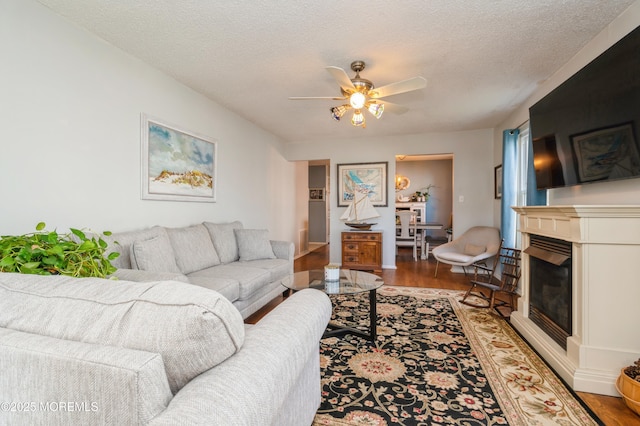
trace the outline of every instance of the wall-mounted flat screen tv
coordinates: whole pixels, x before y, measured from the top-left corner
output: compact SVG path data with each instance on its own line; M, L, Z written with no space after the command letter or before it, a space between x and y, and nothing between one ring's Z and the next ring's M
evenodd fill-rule
M640 177L640 144L637 133L640 120L640 27L638 27L559 86L529 109L536 178L538 189L545 189Z

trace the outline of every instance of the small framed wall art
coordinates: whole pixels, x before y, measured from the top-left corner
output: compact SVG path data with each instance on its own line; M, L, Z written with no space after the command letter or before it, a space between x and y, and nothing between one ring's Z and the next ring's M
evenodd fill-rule
M325 197L324 188L309 188L309 200L312 201L324 201Z
M145 200L158 200L204 202L216 202L217 144L214 140L189 132L142 114L141 119L141 198Z
M502 197L502 165L499 165L494 168L494 193L495 199L501 199Z

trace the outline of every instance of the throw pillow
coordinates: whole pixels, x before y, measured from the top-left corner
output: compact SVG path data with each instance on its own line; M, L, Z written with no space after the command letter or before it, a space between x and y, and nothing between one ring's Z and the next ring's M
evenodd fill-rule
M481 246L470 244L466 244L464 249L464 253L470 256L477 256L485 252L486 251L486 247L485 246Z
M236 229L242 229L243 227L242 223L238 221L228 223L222 223L218 224L209 222L203 222L210 234L213 244L221 262L221 263L225 264L239 260L238 248L234 231Z
M166 235L166 231L164 227L158 226L153 226L153 227L139 230L114 233L109 236L102 236L103 240L108 243L107 254L115 251L121 254L111 263L118 269L136 269L131 263L130 253L132 245L137 241L150 239L160 235Z
M174 250L177 264L182 273L187 274L212 267L220 264L220 260L212 242L211 238L205 226L200 224L192 226L179 228L167 228L167 231L171 245Z
M170 272L181 273L176 263L175 256L168 237L166 233L147 240L136 241L131 246L130 253L132 268L142 270L158 272Z
M238 246L240 261L248 261L262 259L272 259L276 258L268 237L268 231L265 229L260 230L256 229L236 229L234 230Z

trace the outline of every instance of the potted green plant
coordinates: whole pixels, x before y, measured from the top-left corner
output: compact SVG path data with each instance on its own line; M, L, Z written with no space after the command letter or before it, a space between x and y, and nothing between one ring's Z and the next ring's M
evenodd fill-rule
M625 402L628 407L637 414L640 415L640 358L633 365L623 368L616 383L616 387L619 393L622 395Z
M0 236L0 272L12 272L28 274L49 275L64 275L76 277L99 277L104 278L117 270L110 262L118 257L119 253L113 252L106 256L107 243L99 236L88 236L80 230L71 228L69 234L59 234L55 231L47 232L45 222L40 222L36 227L36 232L15 236ZM109 236L110 232L106 231L101 235Z
M428 186L423 188L420 190L422 195L423 201L427 202L430 196L430 189L434 187L434 185L433 184L429 184Z

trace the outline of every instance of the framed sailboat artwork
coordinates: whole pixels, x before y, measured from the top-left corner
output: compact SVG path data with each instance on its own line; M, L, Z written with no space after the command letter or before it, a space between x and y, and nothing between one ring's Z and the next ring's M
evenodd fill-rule
M388 206L387 188L388 184L387 179L387 162L372 163L338 164L337 169L338 191L337 189L338 207L348 207L354 200L356 192L360 192L366 194L372 206L377 207Z
M387 162L375 163L338 164L338 206L347 206L346 210L340 218L350 227L360 230L368 230L375 224L366 221L380 216L373 206L387 206Z

